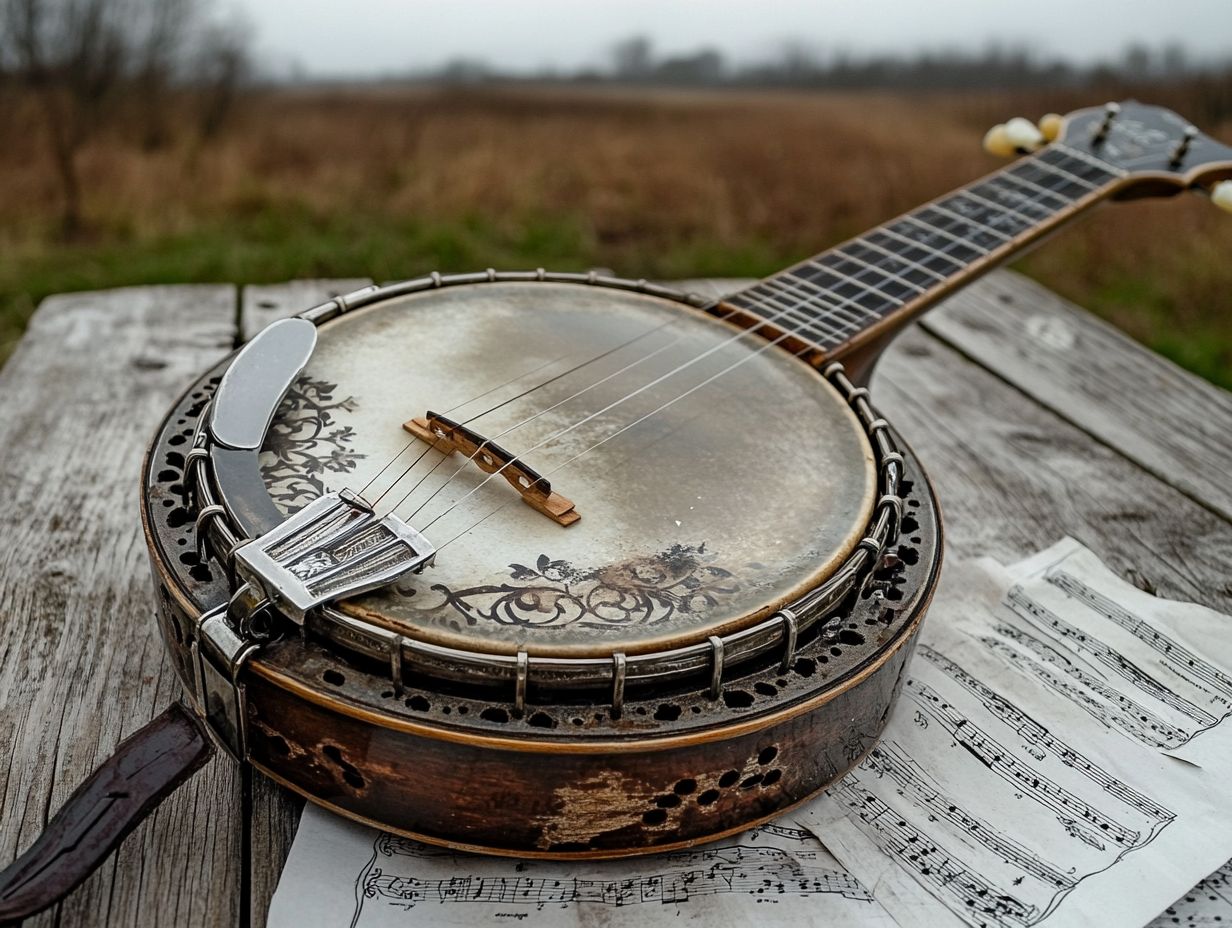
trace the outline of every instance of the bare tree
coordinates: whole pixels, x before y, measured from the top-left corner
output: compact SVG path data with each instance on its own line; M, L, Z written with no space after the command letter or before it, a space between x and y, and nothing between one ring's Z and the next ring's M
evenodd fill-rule
M616 43L612 48L611 53L615 77L624 80L641 80L646 78L650 73L654 63L652 45L649 39L643 36L632 36Z
M200 76L188 64L210 61L215 74L208 80L227 84L229 95L242 69L237 61L226 61L219 47L221 32L209 28L208 0L0 0L0 61L11 67L18 81L37 97L62 196L62 232L69 237L82 228L80 150L102 125L114 122L124 99L138 112L142 144L153 148L165 140L167 116L177 89L190 84ZM215 102L210 122L218 123L225 107ZM243 45L232 43L231 54L242 56ZM202 48L213 49L207 56L199 54Z

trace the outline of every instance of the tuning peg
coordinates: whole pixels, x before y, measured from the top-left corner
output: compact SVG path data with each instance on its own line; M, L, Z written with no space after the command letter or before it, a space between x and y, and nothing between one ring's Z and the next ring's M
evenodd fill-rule
M1210 195L1211 202L1219 208L1228 212L1232 212L1232 180L1225 180L1217 183L1212 187Z
M1043 144L1045 137L1037 127L1027 119L1020 117L1016 117L1009 120L1005 125L1006 134L1017 151L1033 151L1037 149Z
M1105 140L1111 128L1113 122L1120 112L1120 107L1118 103L1114 102L1108 102L1104 108L1104 116L1093 138L1094 143L1099 143Z
M1044 142L1044 136L1031 122L1021 117L1016 117L1005 123L994 126L986 134L983 141L984 151L999 157L1010 157L1018 153L1033 151L1039 148Z
M1059 138L1064 123L1064 119L1060 114L1054 113L1048 113L1041 118L1038 124L1038 128L1046 141L1051 142Z
M1170 166L1175 167L1179 166L1184 159L1190 148L1193 142L1199 136L1199 131L1194 125L1188 125L1183 131L1182 137L1173 150L1170 160Z
M997 157L1011 157L1016 153L1016 149L1010 138L1005 124L997 124L988 130L983 140L983 147L986 152Z

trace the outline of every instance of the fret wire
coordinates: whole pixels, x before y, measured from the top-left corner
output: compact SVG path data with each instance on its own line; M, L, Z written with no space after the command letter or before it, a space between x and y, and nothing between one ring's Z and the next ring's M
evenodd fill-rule
M915 223L923 228L928 232L934 232L952 240L955 243L969 248L983 255L989 255L990 251L979 246L972 242L966 241L948 232L922 220L917 218L914 214L907 214L899 218L903 220Z
M1029 187L1059 201L1066 207L1072 205L1073 201L1059 192L1050 189L1027 179L1019 177L1011 172L1012 169L1008 169L1002 172L1000 176Z
M968 189L960 190L957 195L981 202L985 204L985 208L989 207L1009 213L1017 217L1026 223L1028 227L1033 226L1042 220L1029 217L1023 213L1010 207L979 195Z
M1054 142L1051 148L1066 153L1071 156L1084 161L1107 172L1114 177L1125 177L1128 172L1123 168L1117 167L1103 161L1088 153L1072 147L1062 142Z
M1085 160L1072 157L1058 150L1050 148L1041 153L1038 160L1043 164L1069 172L1078 178L1099 186L1116 176L1105 168Z
M874 285L862 282L851 276L828 266L819 264L816 260L810 260L805 263L833 276L841 278L854 286L861 287L871 293L876 293L889 300L897 306L902 306L904 302Z
M823 290L805 279L792 275L792 279L800 283L808 283L828 300L840 300L838 303L822 303L825 310L807 324L811 327L814 323L837 321L840 326L839 335L842 329L849 329L854 333L870 320L844 307L853 302L854 297L842 298L828 291ZM795 290L794 297L805 300L805 304L817 301L817 297L785 283L783 278L792 272L788 271L762 281L752 289L763 286L775 286L790 293ZM781 306L789 306L784 312L788 315L800 312L798 307L784 303L779 295L771 293L759 294L765 300L773 300ZM866 310L876 318L877 314L870 310ZM857 308L866 309L857 303Z
M894 231L887 226L877 227L873 232L883 234L902 241L911 246L941 258L955 266L955 272L967 267L967 263L953 255L948 254L948 250L939 250Z
M976 225L984 228L987 233L992 234L1007 242L1011 241L1013 237L1002 232L977 219L971 217L967 217L934 203L927 207L969 225Z
M807 295L795 295L796 302L787 304L779 294L765 291L762 295L764 300L770 300L787 307L784 315L800 326L799 332L807 329L825 333L824 329L816 328L819 322L837 322L841 328L837 331L826 333L826 337L841 338L843 328L849 328L854 332L868 320L861 319L844 319L836 315L817 315L811 318L805 313L811 297ZM762 284L772 284L783 289L789 289L776 278L772 278Z
M889 279L897 280L903 285L909 287L921 295L927 290L910 281L903 278L896 273L878 265L870 263L853 255L846 250L852 243L848 242L838 247L833 253L841 254L844 259L863 266L867 269L873 270ZM856 238L856 242L861 241Z
M1015 206L1021 208L1030 207L1039 210L1044 214L1040 217L1032 217L1026 213L1022 214L1033 224L1040 222L1055 215L1059 208L1048 204L1017 188L1005 184L997 185L1002 176L995 176L978 185L978 187L987 187L1004 195L1015 197ZM994 198L990 198L993 203L1001 204L1001 201ZM973 191L977 188L969 188Z
M850 327L855 331L868 323L871 319L880 318L880 312L861 303L858 296L842 297L791 270L769 279L774 285L809 303L819 304L827 311L824 317L837 320L845 327Z
M810 260L789 269L782 274L776 276L776 280L788 275L799 285L803 285L815 290L817 294L829 299L843 299L849 303L853 302L857 308L866 312L879 313L878 309L864 305L860 301L861 297L877 296L889 302L893 298L858 280L863 271L854 276L846 275L825 266L819 266L816 261ZM861 293L846 297L842 297L834 291L834 287L826 287L800 273L804 269L810 266L836 279L847 277L847 281L840 281L836 286L854 286L861 289ZM825 257L833 252L828 252L818 257Z
M862 237L855 240L865 246L876 250L895 260L899 261L933 277L940 283L948 280L947 276L934 271L922 264L895 253L872 242L866 238Z
M1037 158L1032 160L1030 163L1067 178L1072 182L1084 187L1089 191L1098 189L1099 185L1093 184L1086 180L1047 162Z
M729 300L736 301L748 301L752 304L741 308L756 310L773 310L770 314L760 316L763 322L773 323L781 317L791 314L794 310L794 306L775 310L766 300L773 298L768 294L760 294L756 292L758 287L774 280L774 278L770 278L756 285L734 295ZM858 331L859 325L845 324L854 331ZM787 334L796 334L794 329L782 329ZM859 320L860 325L868 320ZM818 320L826 318L823 314ZM780 306L787 305L780 302ZM824 344L818 346L825 348Z
M938 248L883 225L872 230L865 236L882 234L926 255L917 262L862 236L765 280L733 297L769 324L781 317L795 327L782 330L826 351L828 342L841 345L847 331L856 332L888 311L903 307L907 302L860 278L871 272L922 295L933 289L916 283L870 259L858 257L843 249L860 245L945 283L972 263L953 253L955 247L970 248L979 258L994 253L1016 239L977 216L968 216L934 202L896 219L890 224L908 222L926 233L947 239L950 243ZM1036 164L1044 173L1093 192L1101 186L1046 160L1042 156L1006 169L985 181L995 196L976 192L976 188L960 188L951 198L963 197L977 205L1015 217L1029 228L1047 221L1061 208L1072 206L1085 192L1076 197L1046 186L1043 177L1037 183L1013 172ZM949 221L959 221L977 233L986 232L1004 240L991 250L918 216L930 208ZM800 273L814 270L861 292L844 297ZM1065 146L1057 146L1044 152L1070 153L1092 167L1117 177L1110 167ZM851 275L821 262L829 257L864 268ZM954 269L943 273L926 265L940 258ZM876 310L860 301L873 295L885 304ZM1039 209L1044 215L1035 219L1022 209ZM1013 206L996 198L996 192L1013 198ZM1058 202L1062 207L1048 206L1037 194Z
M835 316L839 318L846 316L847 320L857 325L863 324L869 320L850 309L844 308L841 304L837 306L824 301L841 299L834 293L805 278L799 276L792 271L788 271L768 279L774 284L784 289L796 291L807 301L816 301L820 298L824 307L832 311ZM869 312L875 312L858 304L859 308ZM791 284L783 282L790 277ZM809 289L816 292L809 293Z
M748 291L743 291L735 296L744 301L751 301L753 305L743 306L742 308L758 311L774 310L770 316L761 315L762 322L771 322L783 316L790 316L794 310L788 309L775 309L768 301L774 298L767 294L754 296ZM827 339L832 339L836 345L841 343L840 332L831 334L823 334L821 340L810 338L803 339L823 349L827 347L824 343ZM789 335L797 335L802 333L804 329L814 329L810 323L798 328L786 328L782 326L777 326L780 330ZM858 330L853 326L853 331Z
M790 275L777 275L767 281L797 299L802 301L805 307L811 304L819 303L825 312L817 316L813 321L834 320L844 328L851 328L854 332L869 321L869 316L860 314L850 309L845 308L844 304L832 304L824 301L838 299L834 294L819 287L806 279L790 274L791 280L795 283L787 283L784 278ZM799 285L806 284L818 292L812 295ZM781 299L780 294L769 294L774 299ZM867 314L877 315L873 310L866 310Z

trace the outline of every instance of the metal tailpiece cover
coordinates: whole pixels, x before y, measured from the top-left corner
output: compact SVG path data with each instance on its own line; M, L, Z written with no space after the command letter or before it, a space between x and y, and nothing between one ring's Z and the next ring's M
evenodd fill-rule
M211 437L216 443L231 449L259 451L274 415L287 392L308 363L317 342L316 326L304 319L292 318L278 321L265 328L238 353L221 379L210 410L209 428Z

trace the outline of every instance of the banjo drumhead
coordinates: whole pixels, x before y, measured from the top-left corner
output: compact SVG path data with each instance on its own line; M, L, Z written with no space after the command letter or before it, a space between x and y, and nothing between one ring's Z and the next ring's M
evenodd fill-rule
M263 478L277 505L289 514L327 490L360 490L382 512L393 508L437 546L436 564L392 587L345 602L342 610L414 639L478 651L596 657L677 647L753 623L825 580L856 544L873 508L875 481L874 459L859 421L821 375L760 338L671 300L611 288L559 283L487 283L431 290L351 311L324 325L310 364L275 416L262 456ZM500 475L489 476L462 454L446 456L402 429L403 422L431 411L449 416L520 458L575 504L581 520L565 528L528 506Z

